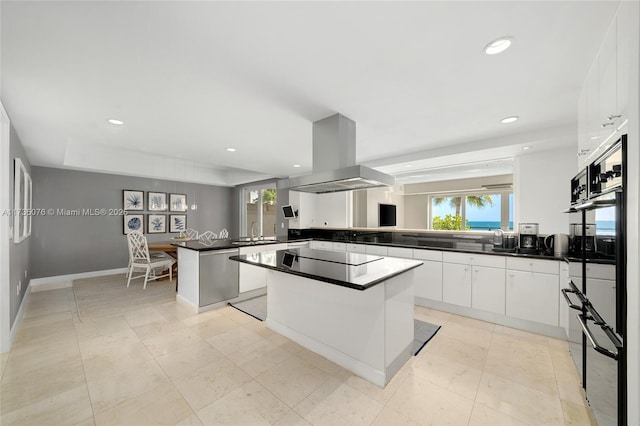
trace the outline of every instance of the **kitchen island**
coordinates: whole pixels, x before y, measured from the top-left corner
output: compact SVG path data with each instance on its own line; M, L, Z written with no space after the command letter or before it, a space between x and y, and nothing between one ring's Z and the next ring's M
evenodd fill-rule
M411 356L414 333L414 312L413 277L414 269L422 265L421 261L399 259L361 254L299 248L272 252L265 252L252 256L233 256L229 259L269 269L267 279L267 327L285 336L379 386L384 387Z
M228 301L237 301L241 291L240 286L241 273L237 262L228 261L230 256L247 253L254 248L275 249L282 246L275 240L263 240L254 242L237 239L218 239L208 244L198 241L176 241L173 245L177 247L178 257L179 282L176 300L198 313L223 305Z

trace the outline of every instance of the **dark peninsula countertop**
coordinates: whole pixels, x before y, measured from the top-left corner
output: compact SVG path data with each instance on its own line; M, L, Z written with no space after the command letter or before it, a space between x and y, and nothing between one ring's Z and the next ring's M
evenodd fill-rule
M264 252L246 255L233 256L229 258L236 261L316 280L359 290L364 290L391 278L422 265L421 261L385 257L346 252L336 252L303 248L292 249Z
M245 247L258 246L276 244L282 242L277 240L259 240L252 242L239 239L217 239L210 244L206 244L197 240L189 240L185 241L175 240L171 244L179 248L184 248L196 251L208 251L228 249L235 249Z

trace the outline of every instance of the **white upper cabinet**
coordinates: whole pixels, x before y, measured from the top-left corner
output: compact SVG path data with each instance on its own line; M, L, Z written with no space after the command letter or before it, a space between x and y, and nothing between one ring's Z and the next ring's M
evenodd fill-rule
M629 91L629 75L630 58L637 58L638 52L631 52L631 41L633 25L639 25L634 19L634 9L639 7L631 2L626 2L622 1L617 16L617 26L616 31L617 35L616 44L617 49L616 62L617 102L616 111L624 117L628 117ZM636 10L635 17L638 16Z
M614 19L601 46L597 60L598 66L598 121L600 129L598 144L607 139L610 134L614 132L618 122L617 116L621 115L617 110L616 98L617 94L617 77L616 73L617 65L616 39L617 35L616 30L616 19ZM596 155L600 155L599 151Z
M631 52L632 21L633 13L627 9L635 7L634 2L621 2L617 15L613 20L601 44L597 55L587 75L578 99L578 171L583 169L605 151L612 144L618 139L616 131L628 117L629 81L629 58L637 57L637 52Z

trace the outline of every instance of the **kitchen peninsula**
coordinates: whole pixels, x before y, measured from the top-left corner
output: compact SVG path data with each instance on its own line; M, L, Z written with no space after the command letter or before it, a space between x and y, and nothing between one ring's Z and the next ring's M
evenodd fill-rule
M208 244L198 241L177 241L172 245L177 246L179 279L177 301L197 312L202 312L238 298L242 290L240 282L243 278L243 272L236 262L229 261L229 257L233 255L254 253L255 249L262 250L276 250L287 246L275 240L250 241L243 239L219 239ZM245 278L249 280L253 277Z
M278 333L327 358L381 387L385 386L410 357L414 335L414 310L413 277L414 269L422 265L421 261L399 259L354 253L299 248L272 252L263 252L253 256L239 255L229 259L268 269L267 278L268 305L267 312L267 326Z

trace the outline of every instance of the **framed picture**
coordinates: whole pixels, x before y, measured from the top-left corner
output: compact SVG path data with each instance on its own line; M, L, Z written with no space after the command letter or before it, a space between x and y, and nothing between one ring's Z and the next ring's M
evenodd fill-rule
M169 210L177 212L183 212L187 211L187 203L185 194L170 194L169 206Z
M123 210L138 210L140 211L144 210L144 191L123 190Z
M187 215L170 215L170 219L169 232L174 233L183 231L187 229Z
M166 215L162 214L148 214L147 217L148 229L148 233L166 233Z
M14 216L14 226L13 233L14 243L19 243L31 235L31 215L27 213L32 209L32 181L30 176L20 158L15 158L14 163L14 211L17 212Z
M149 211L167 211L167 194L165 193L154 192L148 191L147 207Z
M133 231L138 231L144 233L144 215L140 214L130 214L128 215L123 215L123 233L128 234Z

